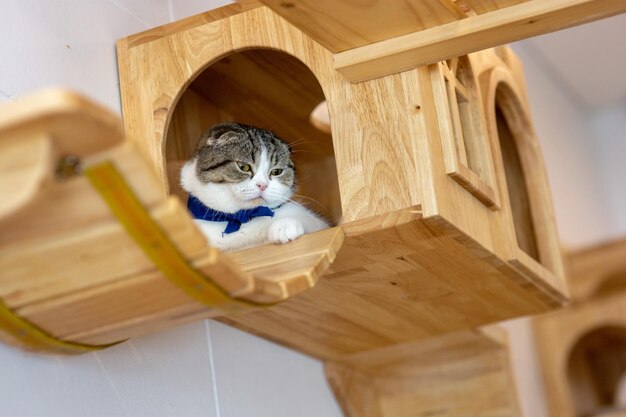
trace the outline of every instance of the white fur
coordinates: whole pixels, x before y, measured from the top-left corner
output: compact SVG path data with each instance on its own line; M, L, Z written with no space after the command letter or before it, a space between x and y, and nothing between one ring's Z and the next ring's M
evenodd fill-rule
M229 234L223 233L227 223L201 220L195 220L199 227L206 236L211 244L225 251L235 250L267 243L286 243L295 239L305 233L309 233L328 228L328 223L300 204L289 200L294 192L277 180L270 179L269 174L271 168L265 150L263 150L258 167L253 178L244 182L231 184L201 183L196 174L196 159L186 162L181 171L181 185L185 190L199 199L207 206L219 211L230 213L262 205L274 208L284 204L276 209L273 217L257 217L242 225L239 231ZM268 185L262 192L257 184Z

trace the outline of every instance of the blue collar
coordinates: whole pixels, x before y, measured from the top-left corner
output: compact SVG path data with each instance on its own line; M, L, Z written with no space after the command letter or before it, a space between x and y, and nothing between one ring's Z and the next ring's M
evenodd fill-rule
M189 195L187 206L192 215L196 219L217 222L228 222L223 234L229 234L238 231L243 223L247 223L254 218L263 216L274 217L274 211L266 206L260 206L253 208L240 210L234 213L227 213L215 210L208 207L195 196Z

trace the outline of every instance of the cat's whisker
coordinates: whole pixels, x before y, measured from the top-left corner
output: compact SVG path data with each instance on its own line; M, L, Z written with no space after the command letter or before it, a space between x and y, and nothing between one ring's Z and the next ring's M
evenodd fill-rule
M323 206L319 201L307 196L302 195L298 194L293 194L293 196L300 198L304 198L312 201L318 204L323 207Z

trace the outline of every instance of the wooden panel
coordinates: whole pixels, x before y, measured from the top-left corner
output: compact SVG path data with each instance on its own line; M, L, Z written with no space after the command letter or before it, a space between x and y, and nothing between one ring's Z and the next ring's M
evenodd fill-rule
M195 89L205 97L212 97L211 102L232 100L224 110L236 109L232 101L246 110L246 114L272 130L279 130L286 125L285 116L295 114L290 105L301 103L303 99L293 98L302 89L305 100L309 100L312 76L285 57L290 55L305 64L319 83L328 102L332 119L333 147L336 163L343 218L349 220L420 204L421 182L414 170L406 169L398 175L392 173L395 167L412 167L416 165L416 149L408 127L405 123L397 123L398 118L416 113L414 99L403 93L404 84L412 81L398 76L386 81L375 81L366 85L350 86L332 69L332 55L267 8L258 8L216 22L177 32L168 37L132 46L121 40L118 45L125 125L129 140L137 145L152 164L164 177L166 138L170 118L180 97L191 83L205 72L234 85L218 97L209 90ZM233 52L260 48L282 51L281 65L263 60L239 59ZM162 66L144 66L153 56L161 56ZM268 116L272 124L258 120L256 114L267 113L272 109L276 109ZM250 85L256 77L268 81L273 88L269 89L260 84ZM292 96L275 99L272 91L275 87ZM245 103L249 97L268 105L252 109L253 103ZM318 103L311 104L301 122L310 126L308 115ZM240 61L245 72L233 66L232 75L224 68ZM268 74L254 62L265 62L274 73ZM206 67L211 63L224 67L218 73ZM320 138L318 129L310 127L312 138ZM299 80L282 68L296 69ZM251 96L232 94L249 88ZM302 186L308 190L321 190L311 181L310 186ZM301 159L307 152L294 154ZM228 80L237 74L236 83ZM250 27L264 27L251 32ZM284 86L279 85L281 78L285 80ZM146 79L154 80L148 87ZM374 169L362 169L367 165ZM305 136L305 142L312 141ZM317 200L323 199L306 195Z
M19 105L5 105L0 115L0 131L3 145L14 140L20 140L34 133L40 133L44 128L49 137L53 137L55 146L61 154L71 153L78 156L84 156L98 152L120 143L123 138L123 130L119 119L116 115L104 108L76 94L61 89L50 89L41 92L37 95L26 96L18 101Z
M482 14L503 8L511 6L529 1L530 0L457 0L457 3L461 3L470 8L474 12L478 14Z
M230 17L261 6L263 4L255 0L237 0L237 3L229 4L219 8L215 9L177 21L171 24L165 25L132 35L126 38L130 46L136 46L168 36L181 31L191 29L198 26Z
M131 145L116 146L96 153L85 143L78 143L79 167L74 170L67 169L67 177L55 175L59 159L58 148L73 155L73 146L64 134L77 135L70 127L74 119L78 130L89 138L90 129L106 129L107 113L99 121L97 108L79 101L74 109L55 102L50 115L44 113L49 109L35 106L30 117L22 107L30 103L29 99L8 105L8 114L24 115L21 124L6 123L0 133L2 156L16 158L1 169L11 169L10 175L0 175L0 182L9 200L15 194L23 196L19 209L0 215L0 267L4 272L0 278L0 296L3 302L17 314L55 336L90 343L107 343L201 317L209 317L229 311L244 311L253 307L221 298L218 305L201 305L162 274L148 257L145 245L153 245L155 241L138 242L113 214L111 209L80 170L105 162L114 166L154 222L191 266L217 284L229 295L263 303L272 303L292 296L313 286L324 271L333 261L343 241L343 230L335 228L308 235L288 245L269 245L229 257L210 246L177 198L162 196L160 183L151 168ZM115 145L120 122L108 126L112 139L107 143ZM26 194L8 181L26 182L30 188ZM49 96L45 94L36 103L45 103ZM86 121L80 118L84 109ZM41 215L42 206L48 215Z
M552 197L539 144L530 117L530 112L523 89L524 83L523 76L516 72L513 55L500 53L511 62L507 66L483 64L483 68L479 76L483 102L493 153L497 184L502 196L503 227L511 228L510 240L514 245L507 257L520 271L538 282L547 282L546 290L550 291L549 286L563 294L568 293L564 275L561 250L553 213ZM500 60L497 51L493 51L491 57L484 55L483 60ZM524 250L535 253L534 257ZM498 108L501 118L498 122ZM520 159L515 160L515 154ZM524 198L521 191L525 191Z
M122 125L117 117L103 108L85 100L77 95L60 90L49 90L37 96L31 96L20 99L20 105L9 106L5 105L0 113L0 164L3 174L0 178L0 191L4 195L9 195L13 197L0 199L0 216L15 215L20 211L35 191L43 189L41 182L48 169L54 169L58 155L72 154L78 156L83 156L103 150L121 142L123 137ZM48 224L55 224L55 214L49 214L52 218ZM42 132L44 125L47 132ZM0 240L5 236L0 234Z
M126 273L116 278L112 269L105 270L110 274L106 281L97 282L93 276L105 273L98 270L99 264L93 262L94 257L78 253L78 259L88 258L95 269L93 273L89 273L84 262L78 265L84 273L82 283L71 282L62 273L68 269L50 268L49 284L45 286L47 296L35 299L31 296L28 303L22 306L14 305L17 313L61 338L99 344L108 343L168 327L174 323L183 323L193 319L215 317L223 314L222 310L201 305L189 297L157 271L134 260L128 263L128 253L123 257L118 254L114 262L108 261L107 265L112 266L119 263L127 267ZM343 240L342 229L336 228L308 235L289 244L280 246L270 245L253 249L248 249L230 254L230 260L255 278L254 289L233 287L234 281L226 281L229 271L220 271L214 260L207 256L196 260L193 265L207 275L217 280L233 295L239 295L258 302L276 302L310 288L315 284L325 269L332 263ZM22 296L32 293L40 295L42 286L31 289L22 284ZM132 256L134 248L122 246L113 241L122 253L129 252ZM66 257L62 261L70 263L77 260ZM170 235L176 235L169 226ZM6 283L2 283L0 288L6 288ZM37 274L30 277L40 278Z
M251 50L232 54L220 60L202 72L190 87L238 122L272 130L279 136L289 142L294 144L295 150L301 152L294 154L298 159L309 159L325 155L333 155L331 136L312 126L309 120L311 113L320 102L324 101L324 94L318 81L308 68L303 63L288 55L280 52L267 50Z
M14 245L20 242L25 243L40 241L43 235L49 237L56 234L66 234L106 220L110 218L110 211L108 207L84 177L79 176L65 180L55 178L55 169L62 155L56 147L56 138L46 136L38 139L41 153L38 167L38 176L26 193L27 198L15 210L0 217L0 247L9 244ZM128 182L130 187L139 192L138 196L146 207L152 207L161 202L160 183L149 167L132 146L122 146L83 158L83 163L114 159L117 168L128 174ZM2 166L9 168L12 166L23 165L25 161L24 155L33 155L32 141L26 139L19 142L16 147L18 158L14 158L11 164ZM19 188L15 191L11 190L11 195L25 192ZM30 184L20 177L18 184ZM67 147L65 153L72 154L71 147ZM41 215L42 207L46 207L46 215ZM3 156L13 156L3 151ZM6 149L3 143L2 148Z
M0 295L8 305L14 308L36 301L68 292L99 285L109 280L142 272L152 268L152 263L118 222L112 221L75 232L55 235L54 239L48 239L36 244L31 242L4 248L0 256L0 268L11 273L2 275L0 279ZM206 241L184 210L176 201L172 200L168 205L156 208L154 212L155 219L184 253L195 258L208 255Z
M233 117L217 107L190 88L178 102L176 111L172 113L165 149L165 156L167 163L167 188L169 193L176 195L183 201L187 202L188 194L180 184L180 171L183 165L192 155L199 139L205 131L213 125L221 122L234 121Z
M338 52L454 21L466 17L451 0L406 0L390 2L383 0L366 1L302 0L293 0L288 2L280 0L260 0L266 5L331 51Z
M510 200L517 241L520 248L537 261L540 261L538 245L531 210L526 178L522 166L515 139L511 131L507 121L500 108L496 109L497 132L504 165L508 193Z
M513 417L519 415L509 362L507 346L496 343L488 337L478 332L463 332L351 356L343 360L326 364L327 377L347 417L371 417L448 416L490 416Z
M427 29L336 54L335 59L335 69L352 82L359 82L403 71L423 65L430 64L457 56L499 45L585 23L618 14L626 11L626 3L621 0L532 0L520 4Z
M539 293L531 296L515 282L519 278L511 269L465 237L441 219L428 221L421 220L418 210L406 210L342 225L347 237L334 262L314 288L270 309L222 319L226 322L320 358L335 359L351 354L411 341L504 319L525 311L545 312L547 299Z

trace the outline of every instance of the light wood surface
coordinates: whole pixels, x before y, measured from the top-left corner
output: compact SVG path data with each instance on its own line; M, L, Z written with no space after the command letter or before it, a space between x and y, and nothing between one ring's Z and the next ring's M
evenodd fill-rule
M626 237L568 252L566 258L568 262L569 270L568 279L571 291L572 299L576 303L585 301L597 297L601 297L609 294L622 292L626 291Z
M529 1L530 0L457 0L457 2L470 9L477 14L481 14L489 12L514 5L522 3Z
M619 380L626 370L626 299L624 293L616 293L570 307L563 311L534 319L535 335L551 415L567 417L601 414L601 410L615 406Z
M223 314L228 305L208 306L200 304L167 279L153 264L144 251L112 214L109 207L80 171L105 162L112 162L156 224L192 266L206 275L232 296L262 303L277 302L314 286L318 278L333 261L343 241L343 230L336 228L309 235L290 245L257 247L253 253L243 252L226 256L209 245L177 198L163 198L162 183L132 145L120 144L122 137L119 120L101 108L70 93L51 91L4 106L7 111L0 114L15 116L15 120L0 118L0 158L14 158L1 168L0 183L9 201L15 195L20 206L5 210L0 217L0 265L4 271L0 276L0 296L4 304L19 316L63 340L79 340L89 344L106 344L181 322ZM75 176L61 179L56 173L59 162L68 154L75 155L80 163ZM102 140L89 142L92 137Z
M624 411L617 408L616 399L619 381L626 369L626 242L623 238L568 252L566 259L568 263L568 277L572 292L573 304L563 311L533 319L538 350L552 415L571 417L583 415L603 416L622 415Z
M175 192L175 174L208 121L231 120L242 117L276 131L315 129L309 123L310 112L325 99L331 123L331 137L318 136L306 149L314 153L298 161L298 177L312 179L301 194L341 206L341 228L346 237L334 260L313 288L278 305L241 316L226 316L220 320L316 357L333 360L356 353L419 340L522 315L540 313L561 304L567 298L560 267L560 255L538 261L520 255L503 172L495 156L497 136L485 123L490 151L485 151L486 164L494 166L492 190L503 204L495 211L446 173L436 101L442 98L435 92L430 68L424 67L353 85L333 70L333 54L266 7L234 12L221 20L196 26L160 28L154 39L137 45L122 39L118 45L125 126L128 139L140 148L171 189ZM485 117L481 75L500 67L524 90L518 61L506 50L484 51L472 57L476 91L470 96L479 117ZM559 245L552 225L547 225L546 245ZM540 211L552 216L551 202L538 200ZM328 184L336 168L337 194ZM544 171L538 156L533 170ZM158 56L160 65L145 65ZM265 88L258 80L265 80L271 88ZM525 105L525 96L521 92L518 98ZM226 92L218 84L230 85Z
M558 30L625 12L626 4L623 0L531 0L522 3L422 30L335 54L335 69L352 82L359 82L407 70L483 49Z
M382 0L364 1L300 0L287 2L278 0L260 0L267 6L331 51L338 52L369 44L464 18L465 14L450 0L407 0L391 2Z
M464 56L431 66L431 76L444 155L445 172L491 209L497 210L500 204L498 194L495 189L495 176L492 153L482 107L482 99L477 78L473 70L469 56Z
M515 270L491 255L442 219L425 221L417 209L409 209L344 224L345 240L335 260L314 288L271 308L240 316L227 316L223 321L319 358L334 360L353 354L409 342L502 320L523 310L536 313L545 312L551 303L549 295L538 292L531 295L517 285Z
M399 417L420 415L463 416L520 416L509 361L507 345L496 342L478 330L451 334L431 339L350 356L344 360L326 363L326 375L347 417Z

